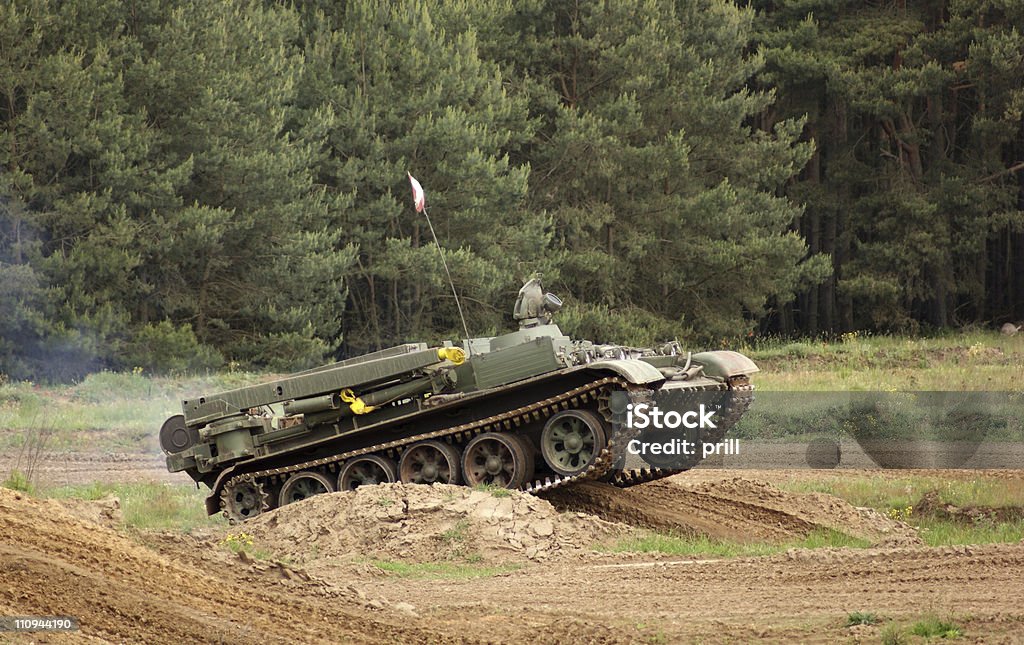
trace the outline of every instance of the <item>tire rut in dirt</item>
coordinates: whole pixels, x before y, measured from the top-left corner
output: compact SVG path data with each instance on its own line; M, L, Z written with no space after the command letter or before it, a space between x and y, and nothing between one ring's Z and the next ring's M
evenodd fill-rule
M704 535L715 538L743 541L767 540L777 542L804 538L819 527L812 523L784 512L737 500L723 498L706 493L686 490L667 482L656 481L624 489L603 483L583 482L575 486L543 493L543 497L562 510L580 511L593 514L610 521L616 521L661 532L685 535Z

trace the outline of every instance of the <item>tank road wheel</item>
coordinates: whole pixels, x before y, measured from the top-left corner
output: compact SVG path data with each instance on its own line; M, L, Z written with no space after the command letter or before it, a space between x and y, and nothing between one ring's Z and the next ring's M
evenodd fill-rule
M404 451L401 457L399 465L399 475L402 482L406 483L429 484L433 483L458 484L461 480L459 452L455 447L439 441L431 440L414 444Z
M309 471L302 471L292 475L284 484L279 495L279 506L303 500L318 494L334 492L334 485L332 481L320 473Z
M528 457L527 448L517 436L503 433L485 433L476 437L469 442L464 450L462 462L462 468L466 484L471 486L485 484L514 489L521 488L533 475L532 460Z
M221 508L225 516L230 522L235 523L249 519L258 515L269 508L269 499L261 484L251 480L242 480L228 485L221 491Z
M541 438L541 453L548 466L559 475L571 476L580 473L588 467L607 444L606 434L603 423L594 413L587 410L566 410L551 417L545 425Z
M369 455L352 459L346 462L339 475L337 487L339 491L351 491L362 485L371 485L381 483L390 483L398 481L398 468L393 460L375 455Z

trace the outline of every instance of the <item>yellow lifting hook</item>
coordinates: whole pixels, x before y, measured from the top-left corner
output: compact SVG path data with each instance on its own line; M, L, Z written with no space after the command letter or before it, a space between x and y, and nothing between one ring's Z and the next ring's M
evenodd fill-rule
M369 406L360 398L355 395L352 389L346 388L339 393L342 401L350 404L350 408L353 413L359 415L369 413L377 408L374 406Z
M440 360L448 360L457 365L461 365L465 360L465 352L461 348L451 347L446 347L437 349L438 356Z

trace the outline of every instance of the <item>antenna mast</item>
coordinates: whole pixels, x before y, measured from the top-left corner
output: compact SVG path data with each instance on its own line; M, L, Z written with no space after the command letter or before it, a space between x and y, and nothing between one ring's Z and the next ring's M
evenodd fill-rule
M460 300L447 264L444 253L436 234L425 205L425 194L419 182L409 173L407 173L412 188L414 201L414 206L417 212L422 212L424 215L442 262L458 311L464 331L468 353L472 355L472 345L468 328Z

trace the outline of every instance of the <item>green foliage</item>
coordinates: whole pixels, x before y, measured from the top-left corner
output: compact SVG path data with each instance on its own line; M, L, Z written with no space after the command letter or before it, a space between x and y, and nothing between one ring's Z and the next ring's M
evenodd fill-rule
M459 320L437 251L423 215L413 211L406 172L412 172L425 188L427 204L458 290L465 300L468 324L475 333L499 329L523 277L544 266L548 217L524 208L529 167L511 162L509 155L534 135L524 100L508 94L499 66L480 57L476 25L463 21L446 29L443 22L467 10L465 2L419 3L361 0L304 12L309 36L305 72L298 85L302 103L312 110L324 105L332 114L317 173L331 193L355 196L350 208L335 214L332 224L359 250L349 298L350 315L344 319L346 349L353 353L413 339L435 339L460 334ZM490 25L489 4L479 8L481 24Z
M162 321L156 324L147 324L136 329L130 342L126 344L121 362L126 366L136 367L159 373L169 373L192 372L215 369L223 364L223 357L213 348L199 343L192 328L186 324L176 327L169 321Z
M805 292L792 308L782 309L772 325L784 332L846 331L863 328L912 330L1024 316L1024 289L1013 276L1024 267L1024 213L1019 204L1024 64L1020 7L988 2L866 3L853 1L789 0L749 3L759 11L756 40L767 64L759 78L761 86L777 88L780 99L767 119L807 115L804 137L815 141L816 151L798 181L790 184L787 192L807 208L796 225L812 249L830 253L835 277L820 288Z
M911 634L928 638L956 639L963 636L962 628L950 619L941 619L937 616L933 615L929 615L912 625L909 630Z
M771 132L752 131L748 121L772 103L771 92L750 91L745 83L763 65L760 57L746 55L754 13L716 0L685 4L666 2L566 3L554 0L536 3L523 13L528 24L510 22L522 37L522 45L505 50L497 57L506 66L527 73L522 89L544 136L521 153L531 164L531 203L554 217L559 284L578 306L567 318L568 330L609 340L614 336L640 342L695 332L705 338L750 328L771 296L786 302L801 286L818 282L828 273L824 258L809 257L804 242L788 230L799 209L775 192L810 156L810 145L797 143L800 119L779 122Z
M510 489L492 484L480 484L473 486L474 490L477 490L490 493L494 498L510 497L512 493Z
M289 9L264 8L255 3L149 3L128 8L121 0L101 0L91 5L41 2L7 4L0 12L3 42L19 43L0 52L0 73L5 77L0 152L0 263L16 296L0 352L0 370L25 377L70 378L100 367L149 367L160 370L204 369L221 363L220 353L242 356L251 363L280 365L281 351L268 359L259 353L264 339L285 338L303 363L315 352L318 359L339 341L338 314L345 296L342 278L352 257L327 219L328 211L344 203L327 197L312 173L323 134L314 118L295 116L296 81L302 70L297 16ZM6 340L27 339L21 351L11 352Z
M9 489L22 492L31 492L33 487L27 475L17 469L13 469L3 481L2 486Z
M906 634L900 626L895 624L888 624L881 634L881 641L883 645L905 645L908 641Z
M0 372L17 379L73 381L97 370L202 371L229 364L285 371L403 341L438 341L460 335L460 324L426 220L411 208L406 171L422 181L434 224L474 335L503 331L518 285L537 270L565 298L564 329L578 336L642 344L678 337L722 344L761 327L786 334L936 327L1024 318L1024 215L1019 203L1024 113L1023 14L1009 2L865 3L825 0L572 3L564 0L430 0L270 3L246 0L168 2L17 0L0 6L0 349Z
M848 614L846 624L847 627L859 625L872 625L877 624L882 621L874 612L861 612L859 611Z

